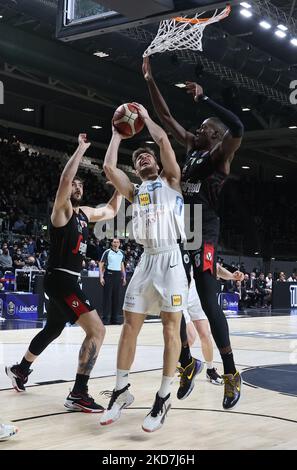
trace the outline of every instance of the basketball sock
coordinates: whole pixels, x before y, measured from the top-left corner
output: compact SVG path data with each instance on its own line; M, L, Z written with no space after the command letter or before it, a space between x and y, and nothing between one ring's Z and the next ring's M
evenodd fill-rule
M211 362L206 362L207 369L213 369L214 368L213 363L213 361L209 361Z
M30 367L32 363L26 360L24 356L21 362L18 366L20 371L25 375L27 375L29 371Z
M233 376L236 372L236 368L235 365L232 351L226 354L221 354L221 356L223 363L224 370L224 374L233 374Z
M189 345L182 345L181 352L179 359L182 369L183 368L187 367L192 361L192 357Z
M164 376L163 374L162 379L161 386L158 392L158 394L161 398L165 398L170 392L171 385L173 380L173 377Z
M117 369L116 374L116 383L115 390L120 390L125 387L128 383L129 374L129 370Z
M89 378L89 376L88 375L80 374L76 374L76 378L74 386L72 392L75 394L79 394L85 392L87 389L87 385Z

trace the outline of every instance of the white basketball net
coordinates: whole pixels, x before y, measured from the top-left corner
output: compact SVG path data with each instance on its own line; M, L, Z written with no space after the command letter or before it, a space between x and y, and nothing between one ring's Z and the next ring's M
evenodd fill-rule
M230 6L228 6L221 12L219 14L217 9L211 18L202 17L206 12L202 12L190 18L173 18L161 21L159 27L157 34L153 41L143 54L143 57L149 56L156 53L161 53L167 51L186 49L202 51L202 40L204 28L210 24L220 21L228 16L231 10Z

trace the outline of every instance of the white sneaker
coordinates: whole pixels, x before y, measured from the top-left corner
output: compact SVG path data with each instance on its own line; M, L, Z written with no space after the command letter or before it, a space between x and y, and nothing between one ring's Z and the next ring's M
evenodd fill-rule
M18 428L16 426L9 424L0 424L0 441L5 440L13 436L14 435L18 432Z
M153 432L161 428L164 423L167 414L171 407L170 394L168 394L165 398L161 398L157 392L154 404L151 410L144 420L142 427L143 430L147 432Z
M120 418L122 409L129 407L134 401L134 397L128 390L130 383L127 386L120 390L113 390L111 393L111 398L108 407L105 411L100 420L100 425L105 425L112 424Z

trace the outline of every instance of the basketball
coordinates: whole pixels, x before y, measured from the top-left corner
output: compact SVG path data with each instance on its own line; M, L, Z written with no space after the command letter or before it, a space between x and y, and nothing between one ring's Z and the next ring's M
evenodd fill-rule
M131 103L125 103L118 107L115 112L113 117L112 122L114 126L121 135L125 137L131 137L138 133L142 130L144 126L144 122L139 115L136 107Z

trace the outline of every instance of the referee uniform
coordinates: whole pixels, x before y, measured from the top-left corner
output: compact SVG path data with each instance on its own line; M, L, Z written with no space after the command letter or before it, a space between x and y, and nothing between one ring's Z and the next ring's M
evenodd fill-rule
M103 310L103 320L104 324L121 324L120 318L122 309L121 300L121 292L122 284L121 280L122 276L122 264L125 260L125 256L122 250L113 250L111 247L104 252L101 259L101 263L104 263L105 268L104 277L105 284L104 285Z

